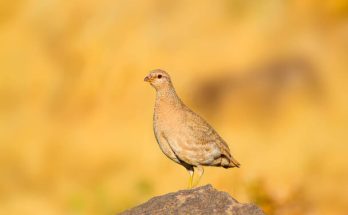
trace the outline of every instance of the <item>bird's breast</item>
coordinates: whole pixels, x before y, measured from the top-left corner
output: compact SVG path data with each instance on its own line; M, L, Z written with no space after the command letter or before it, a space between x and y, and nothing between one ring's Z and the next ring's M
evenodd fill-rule
M182 123L182 118L179 116L173 111L167 111L169 112L159 113L155 113L154 116L154 128L159 131L166 133L171 133L177 131L180 127L181 121Z

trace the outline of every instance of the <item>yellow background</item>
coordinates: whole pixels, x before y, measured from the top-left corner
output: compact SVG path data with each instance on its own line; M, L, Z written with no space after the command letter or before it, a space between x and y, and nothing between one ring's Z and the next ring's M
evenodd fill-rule
M167 159L161 152L155 140L152 129L152 116L155 92L143 79L151 69L161 68L169 72L179 95L194 110L208 120L228 143L234 155L242 165L240 169L206 168L201 184L211 183L220 190L226 191L242 202L254 202L270 214L343 214L348 212L348 175L347 171L348 131L348 86L347 82L348 54L348 3L343 0L286 0L160 1L68 0L2 0L0 4L0 214L12 215L23 214L114 214L143 202L154 196L186 188L188 175L184 168ZM287 62L302 62L294 76L284 78L290 82L279 82L281 88L274 90L271 86L278 84L275 74L285 72ZM215 101L217 95L207 96L212 86L222 91L219 102ZM266 71L274 64L281 65L273 75ZM233 80L226 84L233 87L222 88L223 80ZM243 86L234 85L233 79L241 81ZM316 83L314 88L308 78Z

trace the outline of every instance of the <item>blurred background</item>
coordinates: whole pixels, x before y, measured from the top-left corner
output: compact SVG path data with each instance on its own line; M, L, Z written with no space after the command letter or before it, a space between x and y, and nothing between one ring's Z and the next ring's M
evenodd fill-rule
M150 0L146 1L76 0L67 1L51 0L2 0L0 7L0 213L9 215L26 214L58 215L63 214L113 214L141 203L154 196L187 188L188 174L185 169L166 158L159 149L152 132L152 118L155 90L142 80L151 69L162 68L170 73L178 93L186 104L209 121L229 144L232 152L242 165L240 169L207 168L200 185L211 183L218 189L228 192L241 202L255 202L269 214L348 214L348 162L347 157L348 129L348 2L344 0L272 0L170 1Z

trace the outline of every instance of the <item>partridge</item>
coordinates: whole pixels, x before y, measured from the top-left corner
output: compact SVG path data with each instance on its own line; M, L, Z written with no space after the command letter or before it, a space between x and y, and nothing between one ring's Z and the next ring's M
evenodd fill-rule
M153 127L155 136L161 150L171 160L185 167L190 174L189 181L189 188L193 187L193 178L195 170L198 175L197 185L204 172L203 166L214 166L226 168L240 167L239 162L231 155L230 150L227 144L211 126L201 117L186 106L178 96L174 88L169 74L162 70L158 69L152 71L145 77L144 81L149 82L156 90L156 97L153 118Z

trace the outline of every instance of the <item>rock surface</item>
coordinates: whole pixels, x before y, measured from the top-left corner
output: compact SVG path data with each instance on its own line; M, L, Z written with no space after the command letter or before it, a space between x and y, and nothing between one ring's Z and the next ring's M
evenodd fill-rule
M149 214L153 215L162 214L193 214L197 215L204 214L221 214L244 215L264 215L263 211L254 204L246 204L240 203L229 195L228 193L219 191L215 189L210 185L204 186L189 190L182 190L174 193L170 193L160 196L155 197L144 203L138 206L123 212L121 215L145 215Z

